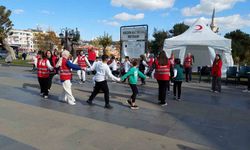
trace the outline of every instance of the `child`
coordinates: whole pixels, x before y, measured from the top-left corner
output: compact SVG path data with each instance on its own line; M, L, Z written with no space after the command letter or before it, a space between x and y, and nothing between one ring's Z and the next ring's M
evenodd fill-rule
M176 58L178 59L175 59L174 75L173 77L174 83L173 92L174 90L174 99L176 99L176 88L178 92L178 96L177 100L180 101L181 93L181 89L182 81L184 77L183 72L184 71L182 65L180 63L180 59Z
M138 80L138 74L141 78L145 79L146 77L143 73L138 70L137 66L137 62L135 61L133 61L132 65L134 66L123 76L122 76L121 80L123 80L127 78L129 75L129 84L133 93L130 100L128 100L126 101L130 104L130 108L133 109L139 109L139 107L135 104L135 100L138 93L138 90L136 85Z
M108 65L107 64L108 60L108 56L107 55L103 55L102 58L102 62L97 62L93 68L91 67L92 69L96 71L95 78L94 76L95 82L95 86L93 91L91 95L87 101L88 104L91 105L93 100L100 91L101 89L104 93L105 103L105 107L103 108L110 109L114 108L109 104L109 90L106 78L109 77L114 81L120 81L120 78L118 78L113 75L112 74L110 69Z
M125 56L125 60L123 64L123 68L124 67L122 75L125 75L129 70L131 66L131 64L129 60L129 56ZM126 82L126 80L125 78L123 82Z

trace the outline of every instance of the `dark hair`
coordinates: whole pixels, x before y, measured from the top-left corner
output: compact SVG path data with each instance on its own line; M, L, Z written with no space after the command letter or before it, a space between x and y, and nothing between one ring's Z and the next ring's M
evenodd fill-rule
M45 53L45 54L47 58L47 53L50 52L52 58L52 52L49 50L48 49Z
M125 58L129 59L129 56L125 56Z
M141 60L144 60L145 62L146 59L144 55L140 55Z
M166 55L165 51L161 51L159 54L158 59L159 65L163 66L168 65L168 59Z
M47 51L44 52L43 51L41 55L43 59L48 57L47 56L47 54L46 56Z
M175 64L181 64L181 62L179 58L177 58L174 60Z
M112 56L111 59L115 59L115 56Z
M137 64L138 64L136 60L135 59L132 63L133 66L137 66Z
M109 57L109 56L105 54L103 55L102 56L102 61L106 61Z

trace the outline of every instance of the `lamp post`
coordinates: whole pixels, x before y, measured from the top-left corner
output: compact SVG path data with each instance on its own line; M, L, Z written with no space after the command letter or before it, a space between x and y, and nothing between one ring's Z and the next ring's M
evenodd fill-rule
M64 47L66 49L69 51L70 51L74 58L76 57L76 51L74 49L74 45L77 44L78 44L78 42L80 39L80 34L77 28L75 30L68 28L63 28L65 29L61 29L61 34L60 32L59 36L61 40L61 43Z

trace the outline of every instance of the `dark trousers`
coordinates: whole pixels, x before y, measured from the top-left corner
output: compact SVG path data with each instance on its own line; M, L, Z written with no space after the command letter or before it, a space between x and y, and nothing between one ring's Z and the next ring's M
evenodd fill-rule
M118 77L119 73L116 69L115 71L112 71L112 74L117 77Z
M135 102L137 94L138 94L138 89L136 85L137 84L130 84L131 89L133 93L132 93L131 97L133 104Z
M174 81L173 92L174 92L174 96L176 96L176 91L177 89L178 97L179 99L181 96L181 89L182 81Z
M165 103L166 97L166 92L167 88L169 85L169 80L157 80L159 88L158 87L158 92L159 94L158 99L161 103Z
M217 91L221 92L221 77L212 76L212 89L213 91Z
M105 81L99 82L95 82L95 86L93 91L90 97L89 96L89 101L93 101L93 100L99 92L101 89L104 93L105 104L108 105L109 103L109 90L108 85L106 79Z
M188 82L192 80L192 67L187 67L189 68L185 68L186 82Z
M42 92L44 96L48 96L48 92L49 78L38 78L39 86L40 84L41 94Z
M145 79L143 78L141 78L141 83L144 84L145 84ZM144 71L146 70L138 70L141 71L144 75Z
M51 73L49 77L48 85L48 89L51 89L52 83L53 78L55 74L53 73Z

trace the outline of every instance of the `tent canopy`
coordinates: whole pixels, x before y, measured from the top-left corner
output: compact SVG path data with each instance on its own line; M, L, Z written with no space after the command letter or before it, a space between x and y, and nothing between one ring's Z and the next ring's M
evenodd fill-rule
M223 64L223 76L225 75L226 69L228 66L232 66L233 65L233 61L231 53L231 40L220 36L212 31L203 21L201 18L195 21L194 24L189 27L189 29L182 34L165 40L164 43L164 50L167 54L168 57L170 57L171 53L174 53L176 58L180 58L183 63L185 56L187 53L191 53L194 57L194 66L193 64L194 71L199 66L211 66L215 57L216 54L220 54L222 56Z

